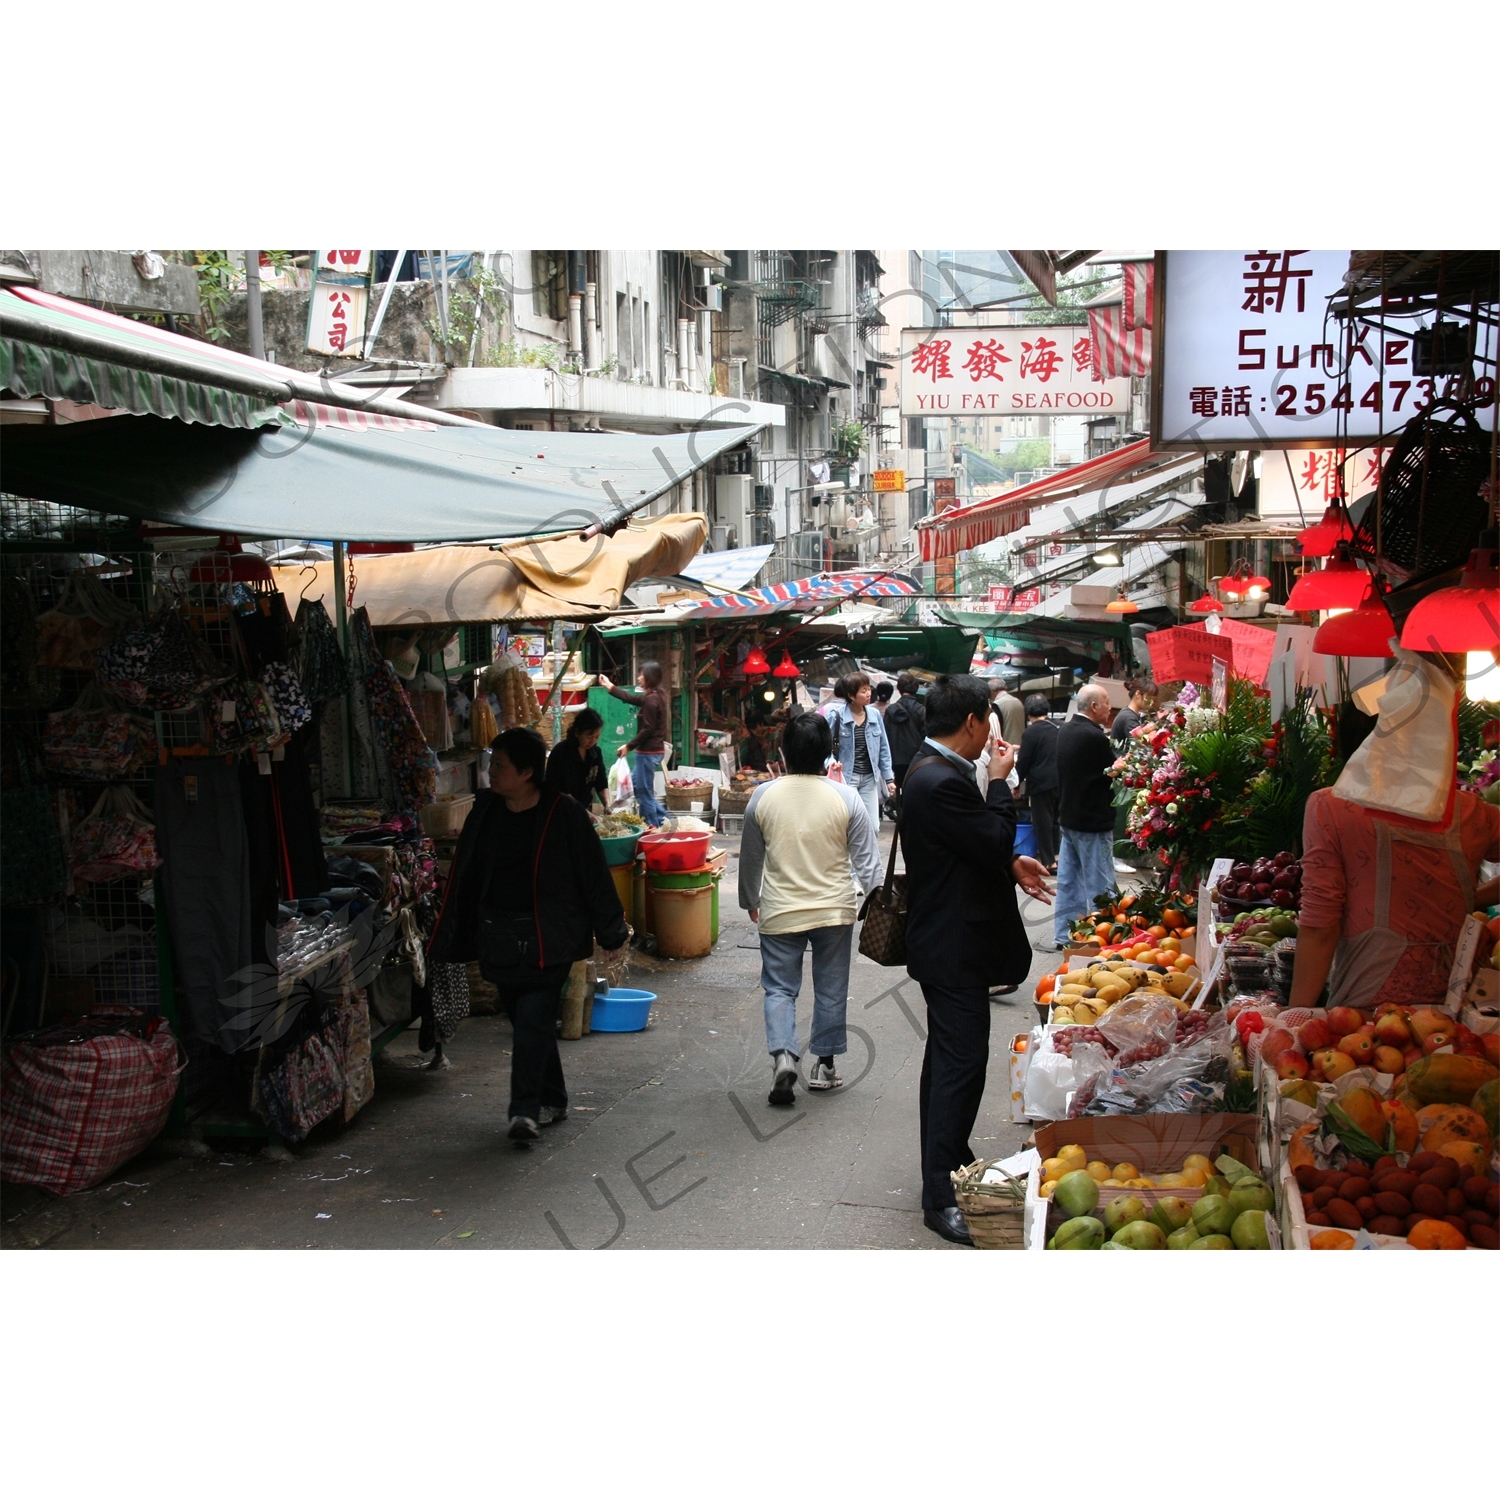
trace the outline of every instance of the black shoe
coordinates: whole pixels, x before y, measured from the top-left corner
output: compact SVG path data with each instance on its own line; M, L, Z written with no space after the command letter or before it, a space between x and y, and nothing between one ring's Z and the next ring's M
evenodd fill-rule
M521 1116L516 1116L511 1119L508 1134L510 1140L520 1142L529 1142L539 1138L539 1131L536 1121L529 1117Z
M568 1117L568 1111L567 1106L555 1106L541 1105L537 1124L544 1127L565 1121Z
M945 1239L957 1244L973 1247L973 1241L960 1211L956 1206L941 1210L924 1210L923 1215L924 1225Z
M434 1016L429 1012L422 1017L418 1041L419 1051L426 1053L433 1051L437 1044Z
M1036 940L1031 944L1034 950L1041 953L1060 953L1064 951L1064 945L1053 941Z
M1008 985L991 986L989 990L989 998L994 1001L1015 993L1020 986L1012 984Z
M768 1095L768 1103L778 1106L789 1106L794 1104L794 1089L799 1077L796 1058L791 1052L783 1050L773 1054L773 1085Z

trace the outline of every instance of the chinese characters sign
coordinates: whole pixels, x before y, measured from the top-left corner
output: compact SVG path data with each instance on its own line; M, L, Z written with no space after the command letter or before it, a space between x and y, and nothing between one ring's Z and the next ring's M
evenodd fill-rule
M1174 251L1164 254L1157 289L1161 328L1155 367L1157 380L1153 439L1161 446L1261 448L1323 445L1346 437L1353 446L1393 434L1431 401L1456 394L1460 377L1418 375L1410 319L1379 330L1362 323L1347 326L1329 315L1329 300L1341 291L1351 252L1264 248L1251 251ZM1493 360L1497 331L1483 330ZM1483 380L1484 365L1476 363L1475 377Z
M872 487L874 492L905 492L905 472L901 470L875 470L872 474Z
M309 313L307 347L310 352L344 356L360 354L364 333L368 293L367 287L345 285L324 281L320 276L314 284Z
M1146 637L1154 679L1159 683L1186 681L1207 684L1212 680L1214 661L1221 661L1232 671L1235 654L1233 641L1209 633L1201 624L1154 631Z
M1320 448L1264 455L1261 461L1258 508L1261 519L1309 524L1318 521L1337 493L1340 465L1343 470L1343 494L1350 503L1378 489L1381 469L1389 448L1374 447L1356 450Z
M367 277L370 272L373 252L369 250L324 250L318 252L317 265L320 274L334 274Z
M1094 381L1092 338L1086 325L1040 327L1020 325L995 328L905 329L902 334L901 409L904 416L943 416L968 413L1021 414L1075 414L1129 411L1129 379Z

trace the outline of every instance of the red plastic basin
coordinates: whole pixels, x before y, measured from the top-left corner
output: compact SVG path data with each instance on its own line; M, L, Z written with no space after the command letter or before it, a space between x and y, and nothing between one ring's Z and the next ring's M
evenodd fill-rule
M641 836L638 847L644 857L648 870L663 873L675 873L697 869L705 863L712 832L675 834L647 834Z

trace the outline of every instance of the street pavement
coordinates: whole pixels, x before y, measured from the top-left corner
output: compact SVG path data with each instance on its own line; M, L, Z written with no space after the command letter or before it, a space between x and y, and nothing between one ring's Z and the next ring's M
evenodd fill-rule
M722 887L723 928L713 954L699 961L633 960L625 982L658 993L649 1028L638 1034L594 1034L560 1045L571 1098L570 1118L543 1130L540 1142L521 1148L505 1139L511 1032L501 1016L471 1016L447 1048L449 1067L429 1070L410 1030L377 1057L375 1097L347 1127L324 1125L292 1152L238 1147L185 1157L165 1143L136 1159L98 1188L62 1201L7 1188L3 1213L5 1245L63 1248L414 1248L485 1249L887 1248L956 1249L922 1226L917 1151L917 1096L925 1032L925 1010L919 985L856 954L852 967L843 1089L821 1094L798 1089L795 1109L771 1107L755 929L736 905L734 857ZM1029 1131L1009 1119L1008 1060L1011 1037L1034 1024L1033 981L1056 961L1032 952L1031 980L992 1007L990 1079L971 1145L981 1157L1001 1157L1019 1149ZM1050 937L1050 910L1028 904L1031 937ZM806 1036L811 1010L810 967L798 1006L800 1035Z

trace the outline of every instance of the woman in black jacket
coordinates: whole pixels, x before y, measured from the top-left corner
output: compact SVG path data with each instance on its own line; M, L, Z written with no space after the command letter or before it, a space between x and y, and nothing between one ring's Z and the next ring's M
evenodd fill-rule
M1030 804L1038 858L1052 875L1056 873L1059 840L1057 824L1059 792L1057 761L1058 726L1049 718L1050 706L1046 698L1038 694L1028 698L1025 703L1028 723L1021 739L1016 765L1017 773L1024 785Z
M555 1036L561 996L572 963L591 957L595 944L615 952L629 939L625 918L599 839L583 808L572 798L542 785L547 747L534 731L514 728L491 742L490 792L481 791L463 829L429 955L433 962L478 962L484 978L497 986L500 1002L514 1029L509 1137L525 1142L538 1137L538 1126L567 1118L567 1095Z
M599 744L603 723L602 715L586 707L575 716L563 740L553 748L548 758L544 782L546 787L573 797L587 810L591 811L595 798L608 809L607 774Z

